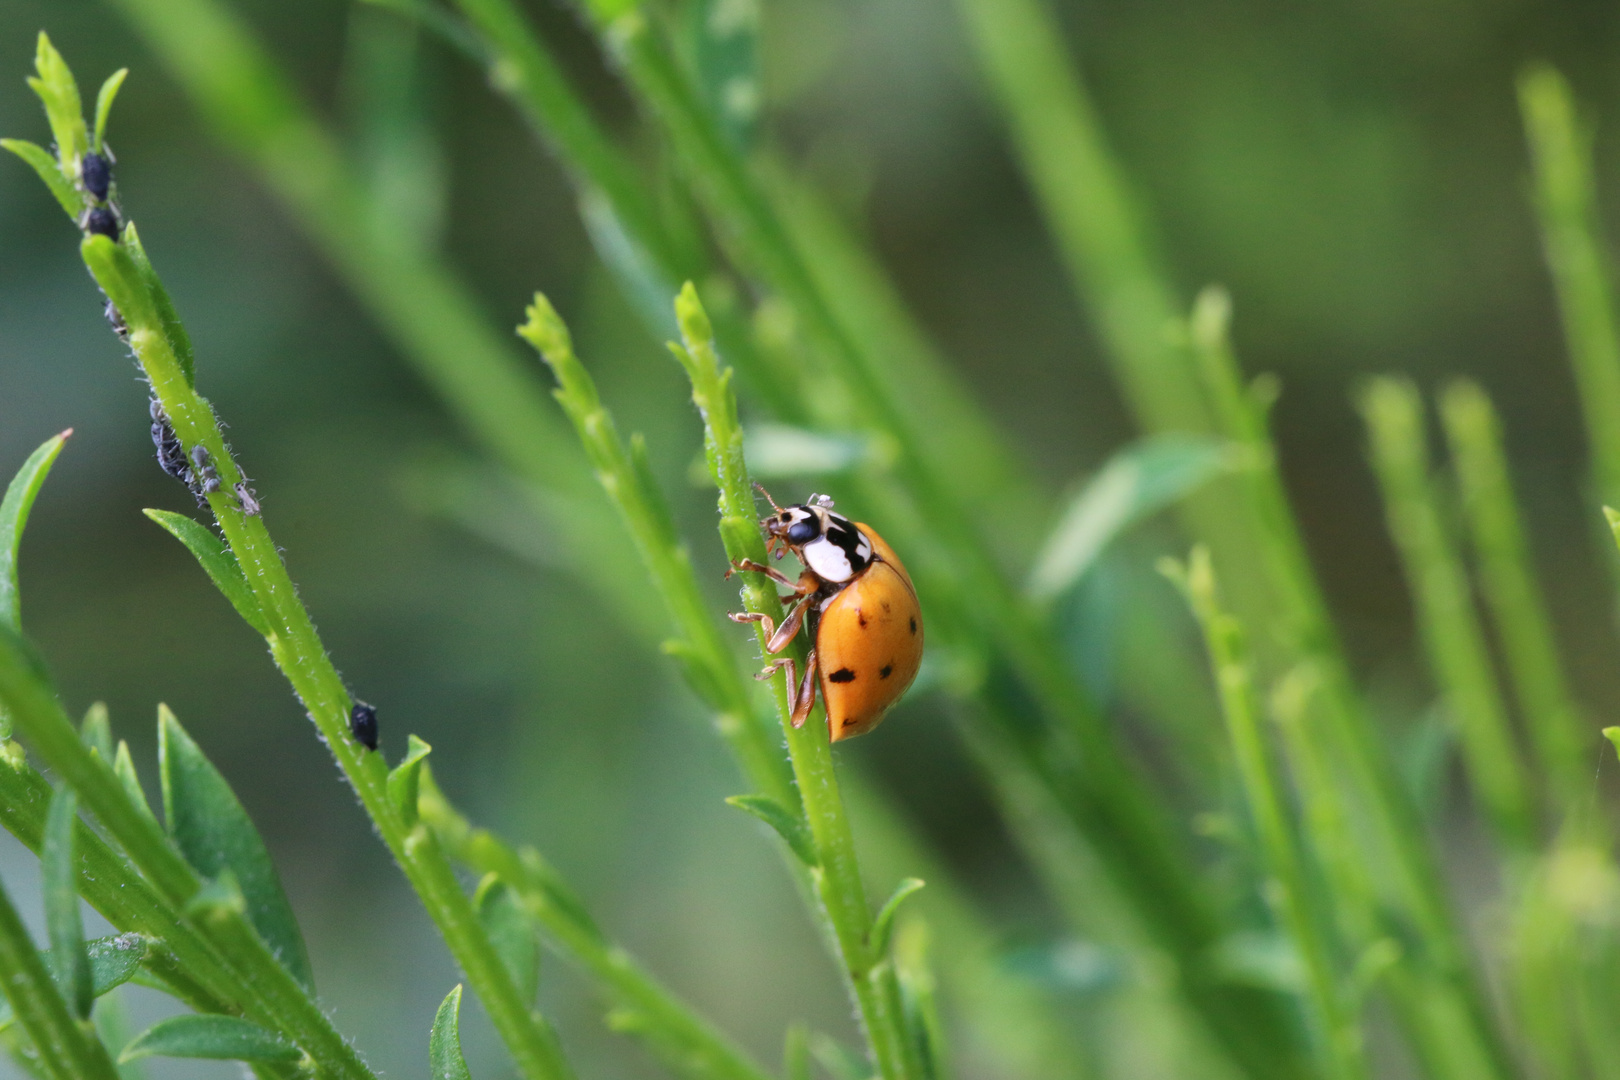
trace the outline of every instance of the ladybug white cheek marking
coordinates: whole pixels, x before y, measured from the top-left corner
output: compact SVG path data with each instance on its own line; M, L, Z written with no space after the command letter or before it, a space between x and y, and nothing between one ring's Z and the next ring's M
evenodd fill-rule
M849 580L855 572L848 555L843 549L824 538L818 538L805 545L802 550L803 560L809 569L825 581L834 582L841 582Z

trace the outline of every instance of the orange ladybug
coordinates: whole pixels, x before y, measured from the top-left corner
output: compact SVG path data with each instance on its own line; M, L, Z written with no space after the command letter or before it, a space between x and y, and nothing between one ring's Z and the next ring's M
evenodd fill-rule
M800 682L792 658L774 660L758 677L764 679L785 668L793 699L792 724L801 727L813 707L818 683L826 709L830 738L834 742L865 733L875 726L915 679L923 652L923 624L915 590L904 567L888 544L870 527L833 512L833 499L813 493L805 503L780 508L762 486L755 485L774 511L759 522L767 537L767 551L779 559L791 551L805 567L797 582L768 566L746 559L733 564L733 570L762 572L794 591L780 601L793 604L779 628L767 614L742 613L729 616L736 622L762 622L768 637L766 653L774 655L786 648L807 621L813 646L806 658L806 670Z

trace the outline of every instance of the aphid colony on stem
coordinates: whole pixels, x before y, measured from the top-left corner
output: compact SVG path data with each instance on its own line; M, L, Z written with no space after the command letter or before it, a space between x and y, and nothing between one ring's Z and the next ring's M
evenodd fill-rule
M785 650L806 623L812 643L802 681L791 658L775 659L757 677L764 679L785 668L792 701L792 725L800 728L813 708L818 681L826 708L830 739L834 742L872 730L915 679L923 652L923 625L915 590L902 563L883 539L868 526L834 513L831 497L812 494L806 503L780 508L762 486L755 485L774 511L759 522L767 537L767 550L778 560L790 551L805 567L796 582L772 567L745 559L733 564L733 571L757 571L794 590L780 601L793 604L779 627L769 615L754 612L730 615L735 622L761 622L768 637L765 651L773 656Z

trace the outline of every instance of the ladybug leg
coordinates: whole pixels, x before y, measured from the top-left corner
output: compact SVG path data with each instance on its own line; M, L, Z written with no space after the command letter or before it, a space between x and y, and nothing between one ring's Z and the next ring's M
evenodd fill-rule
M726 574L728 580L734 573L748 571L762 573L778 583L797 590L799 584L774 568L745 558L732 563Z
M813 648L806 657L806 670L802 681L797 688L794 698L791 719L792 726L796 729L802 727L814 706L818 671L817 653ZM789 689L793 689L793 667L789 661Z
M768 638L773 638L776 632L774 620L768 614L760 613L740 612L742 613L728 613L727 617L732 621L742 624L754 622L762 623Z
M805 596L794 606L775 633L770 635L765 647L766 653L773 654L781 652L797 634L803 623L805 613L814 596Z

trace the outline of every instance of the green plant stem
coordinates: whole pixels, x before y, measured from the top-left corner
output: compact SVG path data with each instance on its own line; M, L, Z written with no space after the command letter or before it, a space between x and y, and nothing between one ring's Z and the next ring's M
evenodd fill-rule
M1547 66L1532 66L1518 80L1519 100L1534 169L1535 201L1545 254L1552 275L1586 426L1596 498L1607 505L1620 505L1620 319L1615 310L1614 277L1597 212L1590 126L1581 122L1568 84L1559 73Z
M109 766L86 748L35 665L23 641L8 628L0 627L0 697L6 701L19 731L27 736L39 754L75 791L169 905L183 911L205 885L172 846L154 819L136 806ZM186 918L186 923L209 942L215 955L224 959L237 985L251 987L252 1000L240 1003L250 1018L282 1033L304 1050L323 1072L337 1080L376 1080L351 1047L331 1026L326 1017L238 913L225 912L217 917ZM170 945L177 957L189 944L178 939ZM194 977L213 966L207 963L185 971ZM142 907L139 892L121 903ZM94 846L87 843L84 857L99 857Z
M604 935L553 868L532 848L515 849L485 829L476 828L447 801L428 773L424 773L420 802L422 818L436 832L451 857L479 874L495 874L515 892L527 914L561 950L596 980L619 1011L631 1021L631 1030L651 1044L656 1054L680 1075L715 1080L765 1080L769 1075L744 1052L639 967L627 953Z
M56 1080L119 1080L117 1071L89 1020L78 1022L68 1008L5 890L0 887L0 983L17 1019L30 1037L44 1070Z
M1277 602L1269 617L1293 662L1282 678L1307 680L1315 722L1290 725L1292 757L1301 774L1308 805L1330 829L1319 845L1341 904L1362 947L1372 947L1383 937L1388 901L1374 895L1376 877L1393 877L1395 900L1422 931L1424 976L1414 984L1402 965L1388 979L1410 1038L1428 1061L1456 1060L1475 1070L1447 1074L1514 1076L1507 1049L1495 1023L1467 943L1459 927L1417 807L1357 695L1345 656L1289 504L1267 422L1265 397L1245 387L1229 338L1230 301L1220 289L1205 289L1196 302L1190 328L1198 371L1215 409L1221 434L1247 450L1254 465L1239 476L1250 512L1258 523L1256 555L1276 582ZM1358 853L1355 837L1356 808L1365 808L1373 827Z
M1532 570L1530 552L1512 489L1499 426L1489 399L1475 382L1460 380L1446 387L1440 397L1441 414L1486 596L1551 803L1563 816L1577 811L1589 792L1587 752L1595 742L1596 731L1586 731L1566 684L1548 611Z
M572 422L603 487L619 513L679 635L664 648L682 663L696 692L715 710L715 727L728 744L744 775L763 793L796 811L799 800L773 730L755 708L731 650L720 634L699 586L688 554L651 477L643 444L635 437L627 448L599 397L594 382L575 355L568 330L547 299L538 293L520 334L534 346L557 377L559 387L555 395Z
M1258 833L1263 859L1277 887L1278 915L1304 962L1308 999L1318 1031L1325 1074L1347 1080L1370 1077L1361 1042L1358 1016L1346 998L1345 982L1338 968L1333 930L1337 921L1311 882L1312 861L1295 822L1286 792L1288 785L1260 722L1242 625L1221 608L1208 548L1195 547L1187 567L1176 570L1201 626L1247 808Z
M1530 782L1512 737L1462 562L1446 526L1430 474L1421 396L1409 381L1385 378L1372 381L1360 401L1368 427L1372 459L1380 483L1389 524L1412 593L1424 644L1460 739L1471 783L1499 838L1510 850L1525 851L1533 845L1537 829Z
M923 1076L918 1049L907 1035L899 1006L899 991L890 957L875 955L871 939L872 917L867 905L850 827L843 808L825 725L813 718L796 729L791 722L793 688L784 676L770 681L800 796L819 863L810 872L823 913L834 934L879 1073L886 1080ZM693 384L693 400L704 418L707 456L719 491L720 533L730 562L768 560L756 518L729 369L723 369L713 344L713 335L690 284L676 302L684 348L675 350ZM774 584L761 573L742 573L745 610L774 618L782 614ZM806 651L801 637L783 653L803 672ZM761 649L767 641L761 624L755 624Z
M581 466L579 451L558 420L519 351L495 329L466 288L435 256L377 226L362 183L333 140L251 35L220 0L113 0L164 62L225 146L252 164L421 377L436 391L455 417L502 464L540 489L542 499L565 509L554 516L568 546L611 560L628 555L621 532ZM633 575L619 573L608 582L616 606L637 611L646 586Z
M292 685L382 837L424 904L525 1076L537 1080L571 1075L548 1024L525 1003L479 922L450 865L426 827L410 823L386 794L387 766L381 756L367 751L348 734L348 716L352 701L326 653L261 516L244 514L231 490L244 479L226 448L213 408L191 387L162 324L143 300L145 286L123 247L104 237L90 237L82 245L87 267L124 317L129 345L184 446L205 445L216 465L223 486L207 498L226 541L241 566L270 630L266 637L272 657Z

